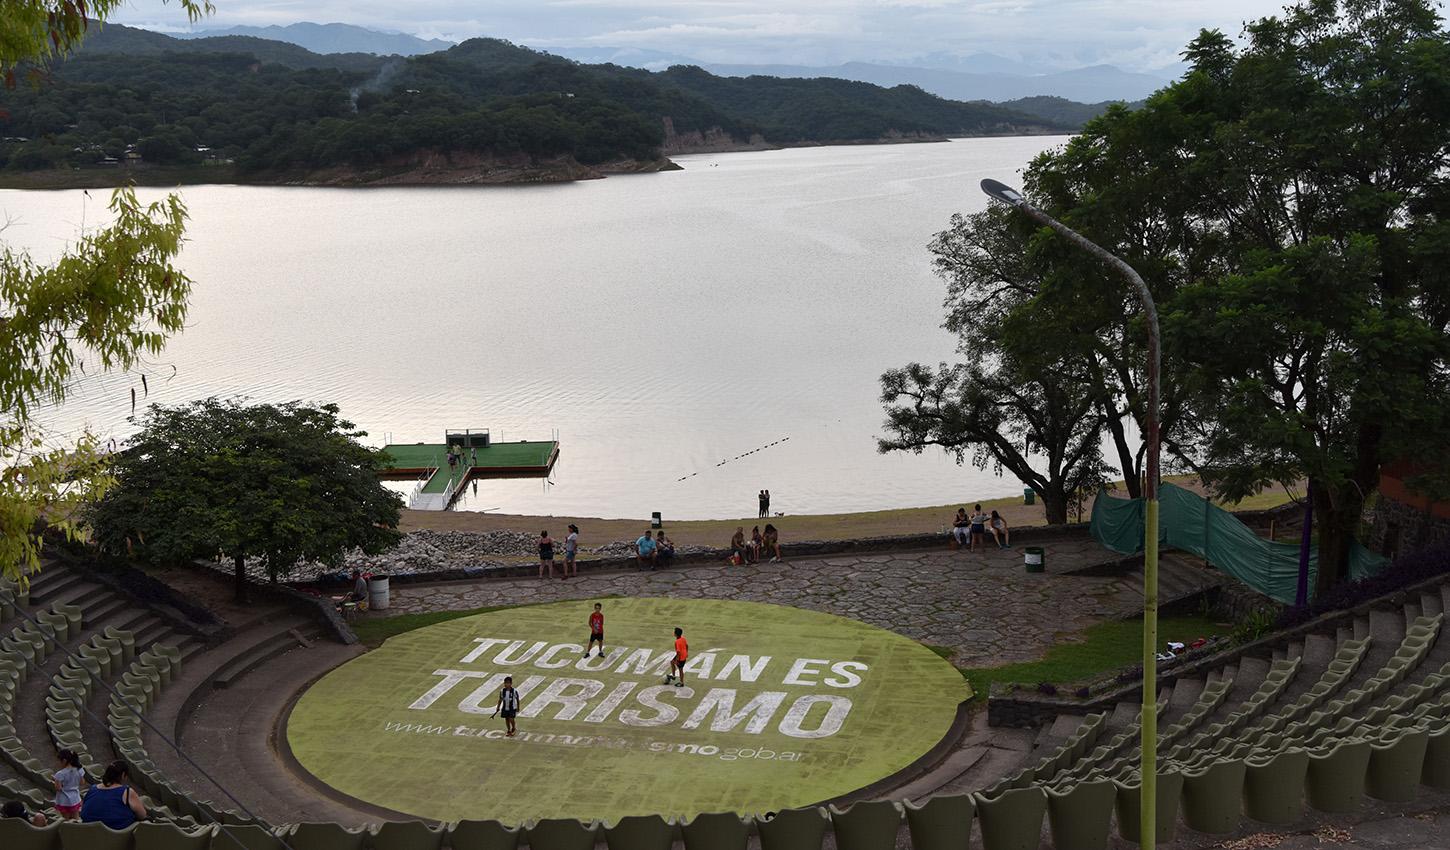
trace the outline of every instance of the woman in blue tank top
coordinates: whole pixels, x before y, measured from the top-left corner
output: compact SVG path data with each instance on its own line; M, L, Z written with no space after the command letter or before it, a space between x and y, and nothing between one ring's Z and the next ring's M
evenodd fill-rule
M80 816L83 822L99 822L114 830L121 830L147 817L147 813L138 793L129 786L127 767L123 761L114 761L106 767L100 783L91 787L82 802Z

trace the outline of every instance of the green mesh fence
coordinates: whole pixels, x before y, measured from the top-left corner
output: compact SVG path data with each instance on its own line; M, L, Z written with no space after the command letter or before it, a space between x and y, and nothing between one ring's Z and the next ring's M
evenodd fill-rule
M1191 552L1243 583L1276 600L1291 605L1295 600L1299 567L1299 544L1277 543L1262 538L1232 514L1191 491L1168 483L1160 486L1160 545ZM1142 552L1144 537L1144 500L1114 498L1101 491L1094 503L1091 522L1091 535L1107 548L1126 554ZM1359 579L1378 573L1388 561L1355 542L1350 555L1351 579ZM1313 591L1317 569L1317 549L1310 549L1309 588Z

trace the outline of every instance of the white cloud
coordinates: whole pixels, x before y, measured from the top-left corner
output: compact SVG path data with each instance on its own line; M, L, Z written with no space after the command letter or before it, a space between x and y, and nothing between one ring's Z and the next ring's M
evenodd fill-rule
M1276 0L799 0L394 0L216 0L217 14L203 26L288 24L299 21L343 22L434 37L494 36L541 47L583 45L648 48L695 56L703 61L835 64L846 61L899 61L934 53L961 55L986 52L1026 61L1046 71L1091 64L1115 64L1130 70L1153 69L1175 61L1183 46L1202 28L1219 28L1236 35L1244 21L1281 11ZM186 21L176 5L153 0L135 0L114 17L118 22L182 29Z

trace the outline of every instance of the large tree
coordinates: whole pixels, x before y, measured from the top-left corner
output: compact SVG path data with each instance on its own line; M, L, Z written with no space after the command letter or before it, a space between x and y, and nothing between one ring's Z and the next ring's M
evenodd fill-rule
M1367 497L1377 487L1381 464L1418 445L1450 446L1445 410L1450 404L1450 278L1443 264L1450 236L1450 38L1434 6L1421 0L1316 0L1247 26L1247 45L1237 49L1218 33L1205 33L1189 49L1194 71L1155 108L1202 118L1186 124L1178 142L1186 154L1171 176L1195 197L1201 229L1211 233L1223 262L1222 273L1201 277L1181 293L1167 331L1189 363L1207 421L1197 445L1211 482L1228 497L1243 496L1267 481L1298 475L1309 478L1318 525L1320 589L1346 577L1352 540Z
M1040 493L1048 523L1066 523L1070 505L1085 487L1095 489L1109 469L1103 464L1100 446L1107 417L1100 379L1092 353L1096 340L1093 325L1067 311L1040 311L1042 288L1028 259L1031 229L1011 220L1002 210L992 210L970 217L954 216L949 229L939 234L930 246L937 272L948 284L945 327L957 335L966 362L934 368L915 363L882 375L882 400L887 412L886 436L878 441L880 451L920 451L940 446L961 463L1007 471Z
M1164 443L1175 460L1197 470L1222 497L1240 499L1268 483L1310 479L1318 523L1321 587L1346 576L1353 534L1383 462L1393 457L1444 453L1450 435L1450 181L1450 39L1434 7L1422 0L1311 0L1248 26L1241 47L1219 32L1205 32L1186 49L1190 73L1136 110L1112 109L1062 148L1040 156L1023 176L1027 193L1041 206L1136 266L1158 299L1165 337ZM1020 216L972 218L954 228L970 251L952 255L960 288L979 295L974 322L1015 330L1003 337L963 334L964 341L992 352L1039 334L1044 344L1088 352L1092 384L1131 485L1140 451L1120 424L1143 422L1142 329L1132 318L1139 310L1120 282L1046 230L1031 239L1020 262L1006 260Z
M338 565L352 548L374 555L395 545L402 499L381 484L378 475L385 462L383 454L356 441L364 434L339 417L336 406L256 405L210 399L176 407L153 405L138 422L141 428L115 463L116 485L91 509L89 519L96 541L106 550L162 565L198 558L228 557L233 563L238 598L245 598L247 560L259 559L274 580L303 560Z
M0 246L0 451L0 575L19 579L37 570L44 525L76 535L76 508L103 492L111 480L93 437L86 433L68 444L50 437L36 419L37 410L62 402L77 377L89 371L132 368L142 355L159 353L166 335L182 328L190 282L172 263L181 246L186 210L177 197L143 206L129 189L115 191L110 202L111 224L86 234L50 266L39 266L24 253ZM0 10L0 73L8 86L15 87L17 68L40 69L49 57L67 54L119 4L119 0L94 0L90 5L62 0L14 0ZM193 21L210 8L208 3L179 0Z

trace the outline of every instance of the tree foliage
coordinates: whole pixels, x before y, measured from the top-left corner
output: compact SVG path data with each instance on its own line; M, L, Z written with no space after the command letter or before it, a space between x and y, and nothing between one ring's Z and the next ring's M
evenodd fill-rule
M356 442L364 434L339 417L337 406L253 405L210 399L174 407L153 405L137 423L141 428L115 462L116 483L88 513L96 542L107 550L163 565L199 558L227 557L234 563L239 596L245 596L245 561L259 559L274 580L302 560L337 565L352 548L375 554L395 545L402 499L382 485L377 474L385 466L383 453Z
M179 39L112 26L78 54L52 69L52 85L5 94L0 133L0 165L17 171L91 165L139 143L144 160L167 164L191 161L200 145L255 177L306 169L377 166L414 155L527 155L534 158L569 156L589 165L620 159L654 160L666 141L666 122L677 134L719 132L743 142L758 135L773 143L879 139L895 133L945 135L1066 127L992 104L949 101L906 86L890 89L842 80L721 79L695 67L657 73L608 65L584 65L494 39L473 39L439 53L403 58L321 56L261 39Z
M1219 32L1205 31L1185 50L1191 72L1135 110L1110 109L1064 147L1037 158L1023 178L1033 202L1131 263L1149 283L1164 319L1164 443L1178 464L1197 470L1223 498L1242 498L1266 484L1312 480L1324 585L1345 576L1351 538L1384 462L1400 456L1443 456L1450 441L1450 269L1450 37L1434 7L1422 0L1310 0L1247 26L1241 46ZM1015 218L957 220L938 264L956 289L988 295L948 320L967 345L996 353L1038 332L1084 356L1089 381L1132 487L1142 458L1124 425L1143 423L1144 335L1132 293L1094 262L1045 230L1016 258L1010 257Z
M999 208L971 216L953 216L950 229L938 234L930 246L935 269L948 284L946 328L958 336L958 349L968 361L934 369L915 363L887 372L882 379L887 436L879 441L880 451L908 450L918 452L929 446L941 446L962 463L970 459L978 469L1006 470L1041 495L1049 523L1067 523L1070 506L1080 502L1084 491L1093 492L1112 470L1103 463L1100 447L1107 416L1092 351L1095 340L1091 319L1065 312L1040 309L1044 290L1029 259L1032 230Z
M84 235L48 268L7 247L0 248L0 451L0 575L18 579L38 570L43 528L47 524L73 537L78 533L77 509L106 490L112 480L95 438L85 432L69 446L52 439L36 421L38 409L63 402L69 389L86 370L130 369L145 354L159 352L167 334L182 329L190 280L171 264L181 247L186 211L177 197L143 206L129 189L115 191L110 202L111 224ZM73 50L119 3L114 0L93 0L89 5L69 0L19 0L6 3L0 18L0 71L13 87L16 68L27 63L32 67ZM192 19L210 8L209 3L179 0Z

